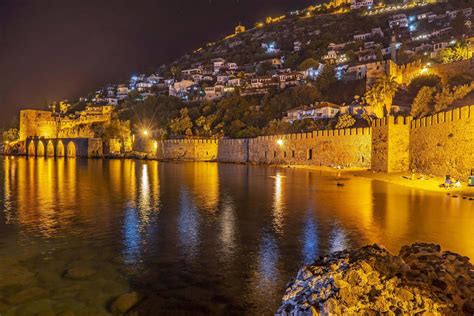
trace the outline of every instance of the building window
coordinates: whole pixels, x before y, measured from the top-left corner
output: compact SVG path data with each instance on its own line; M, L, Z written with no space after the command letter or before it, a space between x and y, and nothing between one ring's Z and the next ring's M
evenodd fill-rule
M312 149L309 149L308 151L307 158L308 160L312 160L313 156L312 158L313 154Z
M273 157L276 158L277 154L275 150L273 153Z
M293 149L292 154L292 158L295 158L295 151Z

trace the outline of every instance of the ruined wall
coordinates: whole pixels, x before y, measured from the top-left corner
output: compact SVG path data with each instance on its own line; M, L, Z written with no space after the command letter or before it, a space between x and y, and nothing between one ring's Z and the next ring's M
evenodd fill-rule
M371 143L370 128L354 128L352 129L347 129L324 131L318 131L307 133L292 134L277 136L265 136L252 139L249 140L249 161L254 163L275 164L298 164L307 165L330 166L358 167L369 168L371 159Z
M460 61L447 64L434 64L433 67L429 68L429 72L438 76L445 82L451 77L459 74L466 73L474 76L474 62L472 58L468 60Z
M474 105L464 107L445 112L440 113L411 122L410 139L410 145L409 149L411 158L411 162L410 167L419 172L441 176L448 174L463 180L470 174L472 168L474 168L474 151L473 147L474 137Z
M372 154L371 169L375 171L388 172L403 172L409 170L409 166L410 158L409 154L410 130L411 117L387 117L383 119L375 120L372 125Z
M181 140L171 140L159 141L157 144L157 149L156 154L158 159L165 160L197 161L217 161L218 141L213 139L185 139Z
M219 162L240 163L244 163L248 162L249 156L249 139L223 139L218 141L218 156L217 158Z
M20 110L20 120L19 133L20 141L24 141L28 137L33 137L35 136L49 138L53 138L57 137L58 129L57 122L50 111L28 110Z

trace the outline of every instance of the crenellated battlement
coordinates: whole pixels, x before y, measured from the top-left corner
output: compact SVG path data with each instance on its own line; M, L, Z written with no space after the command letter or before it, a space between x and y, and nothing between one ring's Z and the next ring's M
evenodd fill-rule
M433 115L414 120L411 123L411 129L415 129L419 128L428 127L436 125L470 118L474 116L474 105L469 105L471 106L466 106L449 110L447 111L437 113Z
M370 126L365 128L350 128L344 129L322 130L314 131L312 132L302 133L284 134L278 135L260 136L255 138L251 138L250 141L254 143L271 141L286 140L308 140L316 138L329 137L341 137L348 136L369 135L371 134L371 130Z
M218 139L170 139L168 140L162 140L161 142L165 144L216 144L218 143Z
M248 139L183 139L159 141L156 146L157 158L165 160L198 161L214 161L236 163L254 163L261 164L335 166L366 168L383 172L406 172L413 169L423 173L439 175L451 174L460 177L466 176L474 165L474 156L471 148L474 137L474 105L454 109L416 120L411 117L395 116L374 120L370 127L312 131L314 132L264 136Z
M376 119L372 121L372 126L373 128L393 125L410 125L413 119L409 116L388 116L390 117L385 117L380 119Z

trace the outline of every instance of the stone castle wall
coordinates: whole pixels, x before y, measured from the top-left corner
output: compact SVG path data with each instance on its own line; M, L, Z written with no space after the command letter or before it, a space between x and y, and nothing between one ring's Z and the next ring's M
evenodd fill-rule
M156 146L157 159L166 160L201 161L213 161L239 163L247 163L331 166L370 168L375 171L388 172L406 172L413 169L422 173L443 176L447 174L463 179L469 175L474 167L474 151L471 146L474 139L474 106L468 106L412 121L411 117L391 117L374 121L372 128L359 128L259 137L251 139L199 140L177 140L157 141Z
M409 133L411 118L409 117L388 117L380 120L375 120L372 125L372 154L371 169L375 171L386 172L397 172L408 171L410 159L409 156Z
M432 174L441 176L449 174L457 178L463 179L471 173L471 169L474 169L474 106L467 106L420 119L411 121L409 155L410 153L410 168L428 174Z
M271 136L264 136L251 139L196 140L169 140L157 142L157 159L168 160L197 161L213 161L239 163L286 164L302 164L324 166L333 166L358 167L369 168L371 159L371 141L370 128L356 128L327 131L317 131L309 133L305 133Z
M273 164L294 164L328 166L361 167L367 168L370 167L371 153L371 137L369 128L356 128L352 129L347 129L319 131L307 133L291 134L278 136L266 136L250 139L249 144L249 161L254 163Z
M218 162L239 163L247 163L249 160L249 139L223 139L218 141Z
M185 139L181 140L169 140L161 141L157 143L156 155L158 159L165 160L195 161L217 161L218 145L218 140L210 139Z
M25 141L29 137L39 136L47 138L53 138L57 137L58 131L58 126L56 121L53 116L52 112L48 111L30 110L22 110L20 112L19 141Z

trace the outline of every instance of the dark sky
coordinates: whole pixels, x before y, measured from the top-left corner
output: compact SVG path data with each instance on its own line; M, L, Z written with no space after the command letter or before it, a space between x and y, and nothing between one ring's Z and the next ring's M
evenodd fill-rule
M316 0L140 0L130 1L82 0L0 0L0 127L11 123L20 108L41 107L47 102L81 96L94 89L109 82L116 82L126 78L133 73L150 72L160 65L170 61L200 46L208 40L214 40L233 31L233 27L240 22L250 25L268 15L272 15L314 4Z

